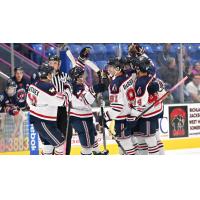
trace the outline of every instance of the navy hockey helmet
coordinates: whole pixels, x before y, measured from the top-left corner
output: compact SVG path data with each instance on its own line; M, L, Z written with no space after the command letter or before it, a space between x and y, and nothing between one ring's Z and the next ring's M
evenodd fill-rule
M124 66L121 60L117 57L113 58L110 58L107 64L107 66L111 66L115 68L115 69L119 71L122 70L123 70L123 66Z
M49 56L49 61L56 61L60 62L60 60L61 60L59 56L55 55L50 57Z
M43 63L41 66L40 65L38 69L40 73L40 78L45 78L43 79L47 78L48 74L49 74L53 73L54 69L53 67L48 65L47 63Z
M84 69L81 67L75 66L77 67L72 68L69 72L69 75L72 80L75 81L81 76L84 74Z
M5 91L9 97L11 97L15 95L16 93L17 86L16 82L11 79L8 79L8 81L6 83Z
M136 69L142 72L149 72L149 71L152 66L151 61L148 57L142 56L138 58L138 62L139 61L136 67Z

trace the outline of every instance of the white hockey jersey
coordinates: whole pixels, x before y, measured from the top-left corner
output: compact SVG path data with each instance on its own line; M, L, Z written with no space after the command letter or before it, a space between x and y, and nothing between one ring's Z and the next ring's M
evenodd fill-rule
M96 95L92 88L89 87L85 84L80 84L74 83L72 84L73 92L71 99L71 105L70 116L72 116L82 118L86 118L93 117L93 114L91 105L95 100L95 95Z
M27 98L27 102L30 108L30 114L33 116L38 118L42 120L55 121L56 121L57 117L57 112L58 106L63 106L65 101L65 97L61 94L56 92L56 90L53 84L41 81L39 81L35 83L30 85L29 88Z
M109 119L116 120L121 120L125 119L130 115L132 106L135 102L135 94L133 85L135 77L135 74L132 75L127 77L127 75L123 73L122 73L118 76L114 78L109 86L109 95L110 107L107 113L106 119L111 118Z
M134 110L141 112L148 108L149 106L155 102L166 92L164 88L164 85L162 81L158 79L156 79L152 76L153 77L148 76L144 76L144 77L137 78L134 85L135 85L135 99L136 97L135 105L134 109L132 111L132 115L134 115ZM162 102L158 102L148 111L141 117L146 118L147 118L155 116L163 112L163 104ZM136 116L140 113L136 112L137 113Z

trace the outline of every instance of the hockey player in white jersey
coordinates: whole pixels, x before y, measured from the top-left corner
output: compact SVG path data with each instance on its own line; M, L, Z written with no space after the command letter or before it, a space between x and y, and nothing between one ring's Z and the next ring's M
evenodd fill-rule
M64 155L64 142L65 140L63 135L57 127L56 118L57 120L57 112L58 106L64 105L65 101L65 97L61 94L57 93L55 88L51 82L52 78L52 74L55 69L47 64L43 64L40 68L40 74L41 72L40 80L30 85L28 92L27 98L27 102L30 108L30 116L34 125L34 127L39 134L41 140L43 144L42 154L49 155L53 153L53 149L55 148L54 155Z
M103 92L107 89L106 88L104 84L99 84L95 85L92 87L88 87L85 82L84 71L85 70L81 67L76 67L71 70L69 74L72 80L72 88L73 92L72 96L70 112L70 122L72 126L78 134L81 145L81 154L84 155L91 155L93 150L93 147L96 147L95 140L96 129L95 128L93 122L93 115L92 108L91 106L94 101L96 97L96 94Z
M134 84L135 98L135 104L130 114L134 117L138 117L146 108L153 103L165 93L164 84L159 80L154 77L156 76L151 75L149 70L152 66L150 60L146 57L140 57L138 65L136 69L137 73L137 77ZM140 154L160 154L162 146L161 147L161 142L158 137L158 134L156 137L156 132L158 128L158 120L163 111L163 102L159 102L148 111L137 121L137 125L134 129L134 133L136 137L139 144Z
M135 140L132 136L132 130L130 126L129 120L129 116L131 111L132 103L134 103L135 98L133 89L134 91L133 85L134 79L134 75L129 76L123 71L122 66L118 59L116 58L110 60L108 63L108 67L107 67L109 75L113 78L109 86L109 96L110 106L109 110L105 113L105 122L112 120L115 120L115 130L116 136L118 140L128 155L133 155L137 154L137 144ZM118 152L121 154L121 151Z

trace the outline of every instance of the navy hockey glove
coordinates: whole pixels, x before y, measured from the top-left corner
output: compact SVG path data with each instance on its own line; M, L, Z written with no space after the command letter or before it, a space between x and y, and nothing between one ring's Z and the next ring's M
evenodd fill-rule
M79 56L78 59L80 62L84 62L87 58L88 60L88 58L90 54L91 48L89 47L84 47L81 51Z
M107 111L106 113L105 111L104 115L106 116L99 115L98 117L98 121L100 126L103 126L104 123L104 127L108 128L107 127L107 124L105 124L109 121L111 121L111 119Z
M106 85L101 83L94 85L93 88L94 91L97 95L97 93L101 93L105 91L106 91Z

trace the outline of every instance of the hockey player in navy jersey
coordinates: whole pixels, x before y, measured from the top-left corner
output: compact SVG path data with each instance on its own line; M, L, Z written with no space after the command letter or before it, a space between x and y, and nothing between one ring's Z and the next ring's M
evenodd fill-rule
M73 91L71 103L70 116L70 122L72 126L78 134L81 145L81 154L84 155L91 155L93 150L93 147L96 147L95 141L95 137L96 131L93 122L93 114L91 105L95 100L97 94L105 91L106 89L105 85L103 84L99 84L95 85L92 87L88 87L85 82L84 71L85 70L81 67L77 66L70 71L70 76L72 80L72 87Z
M23 127L24 115L21 109L20 108L18 98L16 93L17 87L16 82L11 79L9 79L6 84L6 87L4 92L0 94L0 112L3 112L8 113L8 114L13 116L15 126L14 127L12 136L15 136L13 137L20 135L23 131Z
M9 79L6 84L6 87L4 92L0 94L0 112L5 112L10 114L11 115L15 116L19 114L20 108L18 105L17 95L16 94L17 86L15 82L11 79Z
M132 135L132 130L130 126L129 120L129 116L131 111L132 103L134 103L135 98L134 95L134 91L133 84L135 77L134 73L133 76L128 75L124 72L121 64L117 58L114 59L110 59L107 69L109 74L112 79L112 80L109 86L109 94L110 108L105 114L105 120L106 122L110 120L115 120L115 127L116 136L120 143L121 144L128 155L133 155L137 154L137 143L135 139ZM122 154L121 152L120 150L120 154Z
M141 56L139 59L140 61L136 69L137 73L137 77L134 83L135 99L135 103L133 109L132 107L131 116L136 117L140 115L146 108L153 103L165 93L164 84L159 80L155 78L155 75L152 75L149 70L152 66L150 60L146 57ZM161 142L156 136L156 132L158 128L158 119L160 115L163 111L163 102L158 102L155 106L145 113L143 115L137 122L137 124L134 128L134 134L136 137L139 144L139 149L141 154L149 154L151 155L156 154L160 154L159 152L162 147Z
M26 96L28 91L29 83L30 85L29 81L24 78L24 74L23 71L24 73L23 67L19 66L14 69L14 77L13 75L12 79L17 85L16 93L18 104L18 105L22 110L26 110L27 109Z
M39 134L41 140L43 144L43 154L52 154L54 149L54 155L64 155L64 140L65 142L64 136L61 131L57 127L57 122L56 124L58 106L64 105L65 101L65 97L61 94L56 92L55 88L51 82L52 78L52 75L54 71L53 67L52 67L47 64L43 64L40 68L40 74L41 72L40 80L30 85L28 92L27 98L27 102L30 108L30 114L35 128Z

